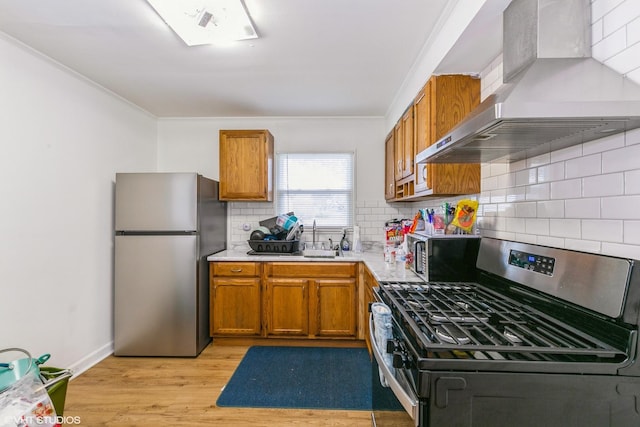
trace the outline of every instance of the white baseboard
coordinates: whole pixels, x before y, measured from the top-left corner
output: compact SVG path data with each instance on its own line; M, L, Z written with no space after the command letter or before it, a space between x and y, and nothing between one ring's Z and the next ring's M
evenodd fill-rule
M72 364L69 368L73 374L72 380L79 375L112 354L114 350L114 344L112 340L110 342L76 362Z

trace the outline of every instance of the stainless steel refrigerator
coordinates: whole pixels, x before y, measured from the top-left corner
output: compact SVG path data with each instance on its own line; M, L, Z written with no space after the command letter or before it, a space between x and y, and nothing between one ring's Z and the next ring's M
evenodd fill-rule
M226 203L218 200L218 183L195 173L117 173L115 187L114 354L118 356L197 356L211 340L209 333L209 284L207 255L226 249Z

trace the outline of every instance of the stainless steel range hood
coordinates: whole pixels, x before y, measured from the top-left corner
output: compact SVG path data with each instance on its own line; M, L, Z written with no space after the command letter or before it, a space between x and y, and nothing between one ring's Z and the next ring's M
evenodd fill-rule
M590 0L514 0L503 13L503 77L505 84L494 94L489 97L446 136L416 156L416 163L471 163L497 160L507 162L523 159L640 127L640 86L590 57L591 17Z

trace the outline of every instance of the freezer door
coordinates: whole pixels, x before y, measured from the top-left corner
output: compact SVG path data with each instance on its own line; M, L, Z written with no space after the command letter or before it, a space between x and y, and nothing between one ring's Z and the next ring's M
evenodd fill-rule
M193 231L197 229L198 175L194 173L117 173L115 189L115 231L141 231L145 232L164 231Z
M197 356L198 316L203 314L198 312L197 249L197 235L172 236L151 235L153 236L115 236L115 303L114 308L115 356Z

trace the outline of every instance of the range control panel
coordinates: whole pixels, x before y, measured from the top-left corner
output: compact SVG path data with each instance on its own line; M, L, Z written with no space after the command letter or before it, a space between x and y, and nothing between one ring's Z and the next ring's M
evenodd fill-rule
M521 268L550 276L553 276L556 258L538 255L534 254L515 250L511 250L509 256L509 264Z

